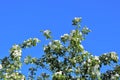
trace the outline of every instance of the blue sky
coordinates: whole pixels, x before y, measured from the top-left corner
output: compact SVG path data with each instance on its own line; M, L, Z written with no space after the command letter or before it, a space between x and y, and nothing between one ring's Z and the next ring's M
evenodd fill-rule
M37 37L41 40L41 44L34 48L24 50L24 51L23 55L27 55L40 56L43 54L42 51L42 47L39 46L41 46L45 43L44 41L44 37L40 36L43 35L38 31L42 30L49 29L51 30L54 37L54 39L59 39L62 34L71 32L69 31L75 28L71 26L71 21L74 17L79 16L77 17L82 17L82 26L87 25L92 31L86 38L86 39L83 43L85 49L95 55L100 55L105 52L116 51L119 55L120 51L120 24L120 1L118 0L69 0L42 0L1 0L0 3L0 58L2 58L9 55L9 50L13 44L17 44L31 37Z

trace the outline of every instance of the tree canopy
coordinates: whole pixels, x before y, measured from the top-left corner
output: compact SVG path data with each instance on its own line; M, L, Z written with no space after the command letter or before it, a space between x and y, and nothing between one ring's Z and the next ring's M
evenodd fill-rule
M60 37L60 40L54 40L52 36L51 35L51 31L49 30L45 30L41 31L47 40L49 40L49 43L44 45L43 50L44 48L44 53L41 58L37 58L27 55L23 60L22 55L23 54L22 51L23 49L30 48L36 46L41 41L37 38L31 38L27 40L20 44L16 44L11 47L9 56L2 59L0 59L0 79L3 80L36 80L51 80L49 79L56 80L119 80L120 78L120 71L119 58L116 52L110 52L103 54L100 55L102 56L96 56L92 55L89 51L85 50L85 49L82 44L82 41L84 41L86 36L91 30L87 27L86 26L82 27L81 24L81 17L75 17L72 21L72 26L73 24L74 28L69 34L65 34ZM30 67L28 76L26 76L20 72L20 70L23 64L27 64L25 65L31 64L35 65L34 67ZM38 70L39 69L45 69L51 72L51 74L48 74L46 70L46 72L37 72L41 74L38 76L37 77L36 73ZM102 66L108 66L112 67L112 70L106 70L106 72L101 72L102 68Z

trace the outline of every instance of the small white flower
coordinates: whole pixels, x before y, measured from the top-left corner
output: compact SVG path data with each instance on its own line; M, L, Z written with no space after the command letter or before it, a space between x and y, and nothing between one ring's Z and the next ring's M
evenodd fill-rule
M72 33L75 33L76 31L77 30L72 30Z
M92 71L92 75L95 75L94 71Z
M99 68L99 65L95 65L94 68L97 69Z
M100 76L100 71L97 70L96 72L97 76Z
M86 63L86 61L85 61L81 64L85 65Z
M12 54L16 57L17 57L21 56L21 52L23 51L19 50L15 50Z
M53 50L58 47L55 45L53 45L51 46Z
M79 45L81 49L84 49L83 45Z
M64 34L64 36L70 36L68 34Z
M88 62L91 62L91 59L88 59Z
M113 77L112 75L111 78L112 80L115 79L114 75Z
M99 60L99 57L97 56L95 56L95 60Z
M63 45L60 45L60 48L63 48Z
M81 17L75 17L74 20L78 22L80 21Z
M47 48L47 46L44 46L43 50L44 48L44 52Z
M70 34L72 37L73 35L73 34L77 31L73 30L72 30Z
M17 49L19 46L20 45L13 45L12 48Z
M30 42L27 42L26 45L29 46L33 43Z
M82 54L87 54L88 52L89 51L86 51L82 52Z
M79 40L79 38L75 38L77 39L78 42Z
M56 42L60 43L60 40L53 40Z
M33 39L37 42L41 41L37 38L35 38Z
M107 56L105 59L106 60L108 60Z
M46 30L42 33L47 34L51 33L50 32L49 30Z
M116 77L119 77L119 74L115 74Z
M56 72L55 75L62 75L62 71L58 71L60 72Z
M18 53L19 51L18 50L14 50L14 53Z
M2 69L2 64L0 64L0 69Z
M57 72L61 75L62 73L62 71Z
M111 58L114 59L118 59L118 57L116 53L117 52L111 52Z
M82 36L82 32L78 33L81 35L79 36Z

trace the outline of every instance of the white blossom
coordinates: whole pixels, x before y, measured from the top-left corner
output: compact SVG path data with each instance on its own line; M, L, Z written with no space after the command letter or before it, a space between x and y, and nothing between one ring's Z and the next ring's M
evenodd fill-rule
M84 49L83 45L79 44L81 45L79 45L81 49Z
M54 42L56 42L60 43L60 40L54 40Z
M45 30L43 33L48 35L50 32L49 30Z
M115 76L111 76L111 78L112 80L115 79Z
M26 45L29 46L33 43L30 42L27 42Z
M23 51L20 50L15 50L13 53L13 55L17 57L20 56L21 56L21 52Z
M99 66L100 65L95 65L93 68L93 72L92 70L93 75L101 76L100 75L100 71L98 70Z
M116 52L111 52L111 58L114 59L118 59L118 56L117 58Z
M63 34L65 35L61 36L61 38L68 39L69 37L69 35L67 34Z
M95 75L95 72L92 71L92 75Z
M100 71L97 70L96 72L97 76L100 76Z
M108 57L106 57L105 60L108 60Z
M62 75L62 71L58 71L60 72L56 72L55 75Z
M60 48L63 48L63 45L60 45Z
M87 51L83 51L82 54L87 54L89 52Z
M20 75L18 74L20 73L16 72L11 74L5 73L5 78L7 78L7 80L12 77L16 80L20 79L21 80L25 80L25 76L24 75Z
M0 64L0 69L2 69L2 64Z
M99 60L99 57L97 56L95 56L95 60Z
M72 30L72 33L75 33L76 31L77 30Z
M99 68L99 65L95 65L94 68L97 69Z
M76 17L73 19L77 22L80 22L81 17Z
M47 48L47 46L44 46L43 50L44 48L44 52Z
M33 39L37 42L41 41L37 38L35 38Z
M72 37L73 35L73 34L77 31L73 30L72 30L70 34Z
M91 61L91 59L88 59L89 64Z
M10 51L11 54L16 57L20 57L22 52L22 51L19 45L13 45L13 46Z
M81 64L84 65L86 64L86 61L85 61Z
M70 36L68 34L64 34L64 36Z
M20 45L13 45L12 48L17 49L19 46Z
M115 74L116 77L119 77L119 74Z
M81 35L79 36L82 36L82 32L78 33Z
M57 48L57 46L55 45L53 45L51 46L53 50Z

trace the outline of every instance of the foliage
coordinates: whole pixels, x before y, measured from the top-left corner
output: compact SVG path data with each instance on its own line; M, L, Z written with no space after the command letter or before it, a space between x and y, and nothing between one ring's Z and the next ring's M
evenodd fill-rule
M41 56L43 57L37 58L29 56L26 56L22 62L22 49L24 49L36 46L40 41L38 38L31 38L27 40L25 40L22 44L16 45L16 44L12 46L12 47L10 50L10 54L8 57L4 57L4 58L0 60L0 79L3 80L33 80L37 78L37 80L46 80L50 79L55 80L116 80L120 79L120 66L118 63L118 57L117 53L113 52L109 52L100 56L93 56L92 54L85 50L82 44L82 41L85 40L86 35L90 32L92 32L86 26L82 28L80 24L81 22L81 18L77 17L75 17L72 21L72 25L75 26L75 29L70 32L70 34L65 34L61 36L60 40L56 40L52 39L51 32L50 30L41 31L46 38L47 39L49 39L49 44L45 45L44 46L44 55ZM30 67L29 70L30 74L28 74L28 76L23 75L20 71L20 70L22 66L24 62L27 66L28 64L32 64L36 65L34 67ZM50 70L48 71L52 72L51 74L47 74L47 72L41 73L39 76L36 76L37 69L42 69L40 68ZM102 73L101 70L102 66L110 66L114 68L111 70L107 70L106 72ZM116 63L114 66L111 64ZM49 77L52 76L52 78Z

